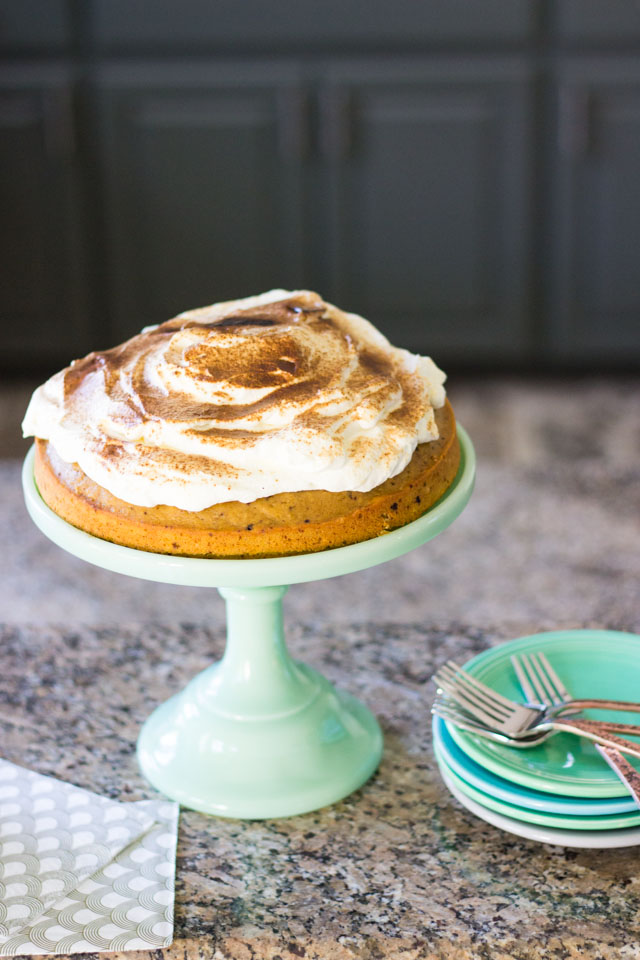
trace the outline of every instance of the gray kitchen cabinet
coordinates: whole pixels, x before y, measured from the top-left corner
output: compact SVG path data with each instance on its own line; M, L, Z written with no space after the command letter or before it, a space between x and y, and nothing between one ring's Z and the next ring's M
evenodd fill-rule
M321 64L312 72L290 63L214 67L190 64L107 69L99 78L104 118L104 168L108 190L109 264L117 335L124 335L186 307L257 292L275 286L311 286L344 307L363 312L400 343L472 359L528 355L529 139L529 76L518 62L445 61L436 65L396 60L370 64L347 62Z
M258 2L150 0L6 0L0 20L1 233L5 285L0 317L0 368L20 370L58 364L95 346L104 347L184 309L281 285L314 287L334 302L369 317L395 341L431 353L448 364L618 366L640 364L640 113L640 5L625 0L436 0L428 4L374 0L365 9L358 0L284 0L268 8Z
M327 71L320 98L328 179L328 294L342 304L365 314L398 343L467 361L526 357L531 353L530 324L531 162L532 84L528 68L516 59L471 59L337 64Z
M137 332L143 325L163 321L179 311L216 301L259 292L275 285L302 283L304 201L302 188L304 137L304 104L296 65L176 63L105 67L99 75L107 224L107 259L115 339Z
M567 360L612 363L638 361L640 349L640 65L637 60L581 58L562 66L558 78L558 132L549 244L551 354Z
M0 220L0 253L4 282L0 311L2 335L2 362L38 366L80 355L87 351L90 339L87 317L85 251L82 239L82 216L76 133L74 127L72 74L68 65L60 63L34 64L21 63L3 67L0 73L0 127L3 145L0 155L0 190L2 213Z

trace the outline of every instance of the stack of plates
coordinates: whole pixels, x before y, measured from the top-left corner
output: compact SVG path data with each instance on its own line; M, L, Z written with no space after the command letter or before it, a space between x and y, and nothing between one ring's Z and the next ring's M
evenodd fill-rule
M508 832L540 841L575 847L616 847L640 844L640 811L626 789L589 740L560 732L534 748L517 749L471 735L440 719L433 718L434 749L443 780L455 798L476 815ZM465 670L509 698L522 701L523 697L509 659L512 654L543 650L572 696L639 701L640 697L640 636L610 631L578 630L540 634L515 640L484 652L465 665ZM609 719L638 725L640 734L640 714L591 710L584 714L595 719ZM628 758L640 771L640 759Z

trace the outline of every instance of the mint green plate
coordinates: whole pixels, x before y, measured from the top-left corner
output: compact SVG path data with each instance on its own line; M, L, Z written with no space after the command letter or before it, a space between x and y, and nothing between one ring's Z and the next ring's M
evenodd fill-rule
M633 634L601 630L573 630L538 634L511 641L485 651L465 664L465 670L506 696L521 701L523 697L509 659L512 654L543 650L566 687L574 696L638 700L640 692L640 637ZM516 749L476 737L447 724L447 729L460 748L475 761L499 776L535 790L575 797L617 797L625 795L626 789L589 741L569 734L557 734L536 748ZM610 711L586 711L586 715L598 719L622 720L640 726L640 714L623 714ZM631 762L640 769L640 761L630 757Z
M467 782L447 764L438 747L434 745L434 750L440 770L454 783L461 792L484 807L517 820L559 829L580 830L601 830L624 829L640 825L640 810L623 814L588 816L564 815L526 808L510 803L482 791Z

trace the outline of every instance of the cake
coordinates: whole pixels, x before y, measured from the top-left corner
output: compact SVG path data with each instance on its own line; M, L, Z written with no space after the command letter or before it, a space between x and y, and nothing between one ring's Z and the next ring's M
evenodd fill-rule
M181 556L241 558L280 556L325 550L376 537L418 518L441 497L456 476L460 457L453 412L444 392L444 375L431 360L395 347L364 318L342 311L311 291L277 291L188 311L109 350L92 353L56 374L34 393L23 423L23 435L35 437L35 479L44 502L66 521L95 536L132 548Z

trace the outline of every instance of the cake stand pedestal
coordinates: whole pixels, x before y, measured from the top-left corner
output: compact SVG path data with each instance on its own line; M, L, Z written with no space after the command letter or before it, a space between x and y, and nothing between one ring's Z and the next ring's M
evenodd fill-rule
M24 460L23 481L26 504L33 521L51 540L76 556L107 569L139 578L182 585L217 587L227 603L227 644L223 658L195 677L185 689L158 707L143 725L138 742L139 765L148 780L163 793L186 806L207 813L240 818L274 818L304 813L338 801L362 785L376 769L382 753L382 734L374 715L351 694L337 690L320 673L290 657L284 641L282 599L289 585L342 575L394 559L433 538L450 524L466 505L473 487L475 464L474 449L464 429L458 427L462 456L458 475L441 499L419 519L385 535L353 545L315 553L282 558L234 560L175 557L123 547L92 536L68 524L48 508L40 496L33 475L33 448Z

